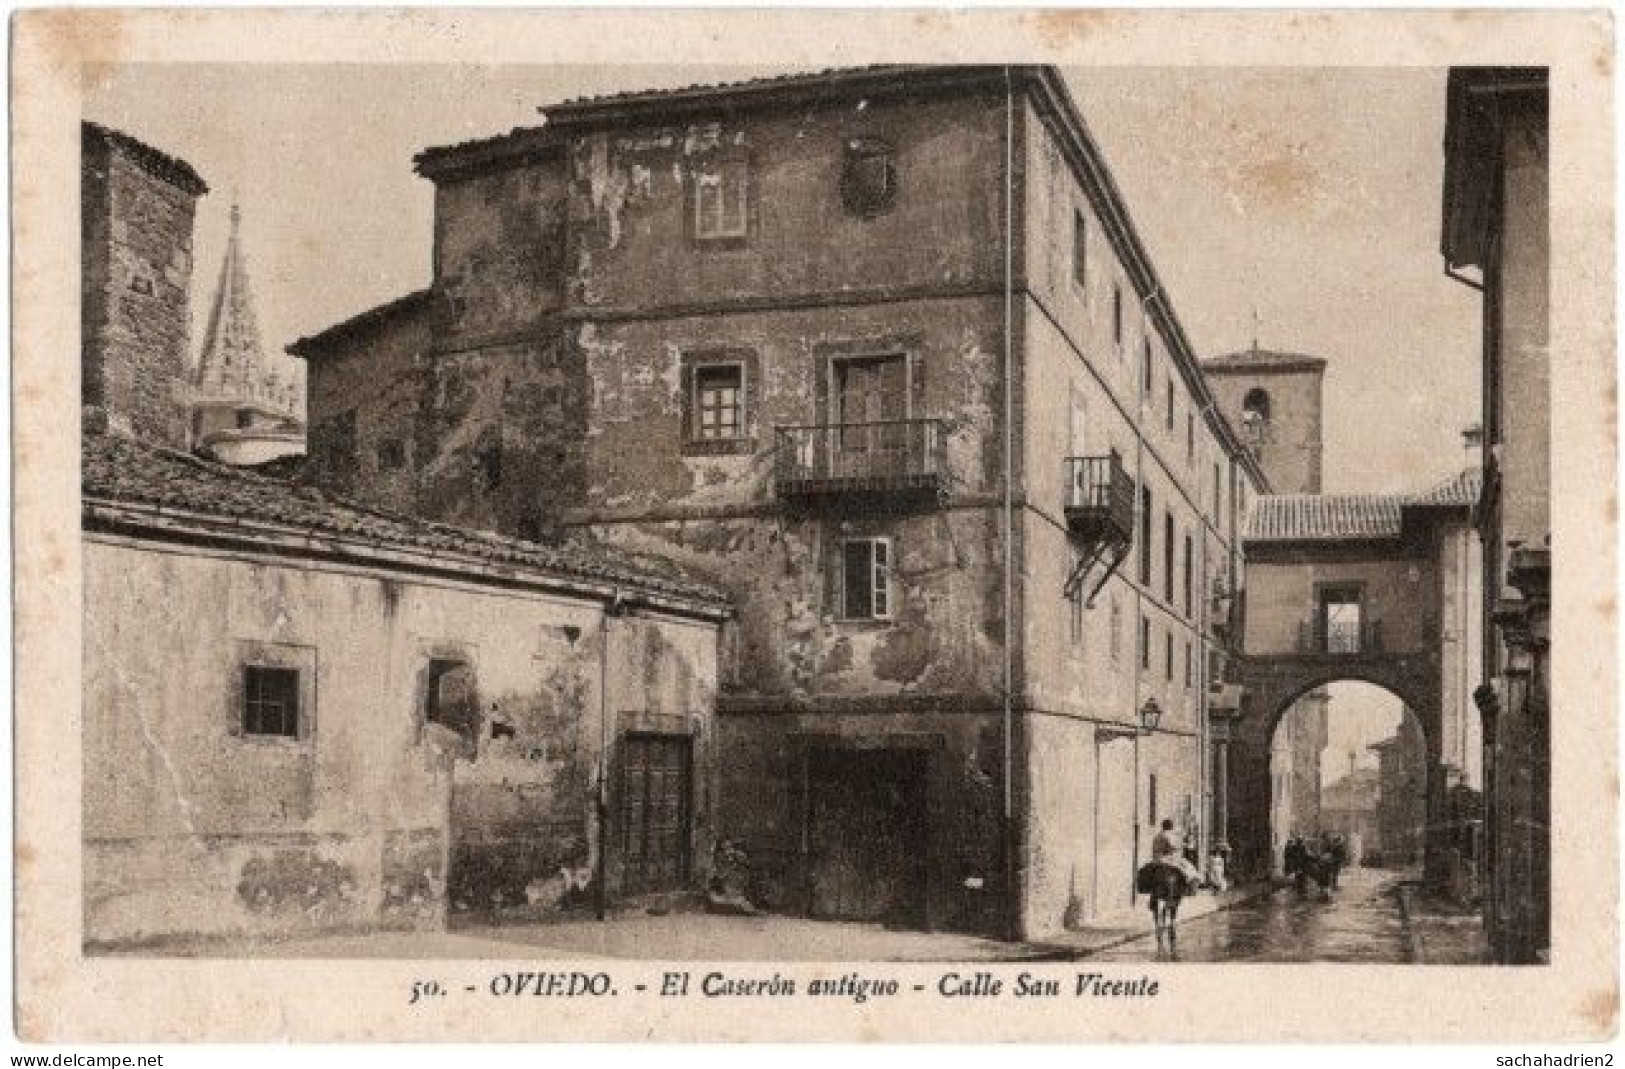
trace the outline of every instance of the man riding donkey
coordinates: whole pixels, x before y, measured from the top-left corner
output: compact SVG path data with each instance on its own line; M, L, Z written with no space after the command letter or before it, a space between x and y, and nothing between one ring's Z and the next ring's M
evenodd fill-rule
M1164 820L1152 843L1152 860L1139 871L1138 889L1150 896L1148 905L1153 915L1159 943L1166 937L1171 945L1180 899L1197 888L1201 879L1199 871L1184 855L1182 838L1175 834L1172 820Z

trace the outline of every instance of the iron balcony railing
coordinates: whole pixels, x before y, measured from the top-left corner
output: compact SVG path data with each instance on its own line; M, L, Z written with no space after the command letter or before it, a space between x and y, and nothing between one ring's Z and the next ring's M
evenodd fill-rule
M1065 513L1069 528L1075 533L1093 536L1104 532L1122 540L1132 538L1134 527L1134 484L1123 465L1121 455L1113 449L1107 455L1066 457L1067 472Z
M1356 621L1327 621L1322 617L1300 623L1299 636L1299 653L1338 656L1378 653L1382 651L1381 621L1372 620Z
M942 493L947 486L946 438L942 419L913 419L854 423L778 427L774 482L781 497L812 497L861 493L889 494Z

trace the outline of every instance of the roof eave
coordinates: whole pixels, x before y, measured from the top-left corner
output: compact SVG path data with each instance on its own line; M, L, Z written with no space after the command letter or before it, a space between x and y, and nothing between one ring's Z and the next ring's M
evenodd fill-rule
M286 346L284 351L290 356L309 361L327 356L343 344L388 325L399 318L424 311L429 305L434 294L433 287L426 287L362 312L312 335L300 338Z
M871 94L917 93L924 89L947 90L973 84L997 84L1005 68L997 65L883 65L787 76L732 85L697 86L543 106L537 110L546 117L548 127L599 127L654 118L690 117L699 114L726 114L737 109L795 105L859 92Z
M732 616L732 604L720 594L714 598L662 590L626 577L595 579L566 575L518 562L497 563L450 550L409 547L352 537L304 525L273 523L88 494L83 495L81 522L84 530L113 532L134 530L158 541L177 541L204 538L254 547L283 556L337 558L357 564L436 574L452 574L471 582L511 587L517 584L543 592L609 602L624 601L629 593L637 604L677 614L721 621Z

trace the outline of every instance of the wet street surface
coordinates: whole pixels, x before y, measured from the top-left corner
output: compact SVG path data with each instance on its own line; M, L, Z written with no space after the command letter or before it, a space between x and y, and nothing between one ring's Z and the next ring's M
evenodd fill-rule
M1149 935L1090 955L1089 960L1120 961L1168 960L1202 961L1407 963L1412 960L1405 922L1394 894L1395 885L1411 874L1388 870L1352 869L1343 872L1339 889L1326 901L1311 883L1307 896L1289 888L1178 926L1175 951L1159 950L1155 938Z

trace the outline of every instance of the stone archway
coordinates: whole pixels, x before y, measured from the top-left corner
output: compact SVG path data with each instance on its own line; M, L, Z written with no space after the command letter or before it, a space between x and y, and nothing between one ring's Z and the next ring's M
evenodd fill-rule
M1224 748L1226 819L1222 833L1232 846L1232 864L1243 877L1267 875L1270 868L1270 753L1272 736L1281 719L1301 696L1331 683L1348 680L1370 683L1396 696L1416 718L1426 743L1426 837L1424 843L1424 872L1429 879L1437 879L1436 830L1446 824L1444 782L1440 760L1442 739L1439 654L1421 653L1410 655L1317 656L1305 655L1234 659L1229 677L1244 688L1240 710L1216 718L1215 743Z

